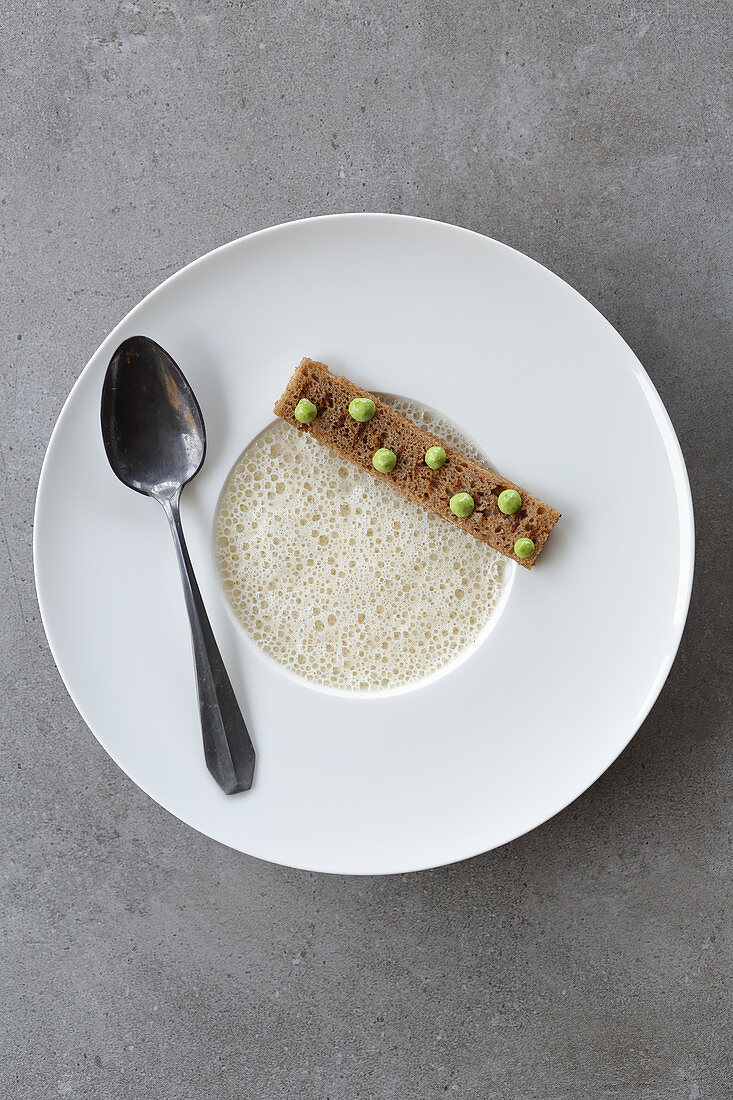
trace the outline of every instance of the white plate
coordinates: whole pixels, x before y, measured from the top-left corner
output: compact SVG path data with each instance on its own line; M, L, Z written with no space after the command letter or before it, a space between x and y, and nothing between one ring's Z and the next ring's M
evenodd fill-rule
M403 872L452 862L510 841L558 812L592 783L628 743L661 690L679 643L689 602L693 563L693 511L684 461L666 411L640 363L607 321L568 285L533 261L492 240L446 224L397 216L354 214L296 222L251 235L207 255L168 280L129 314L95 353L68 397L49 445L38 491L34 551L39 602L53 655L81 715L115 761L151 797L204 834L252 855L292 866L341 873ZM504 613L479 649L450 673L413 692L371 700L332 696L288 679L247 644L228 615L212 559L211 530L219 490L242 448L272 419L272 405L302 355L311 355L370 389L412 396L446 413L490 454L501 471L564 513L535 570L518 570ZM204 598L259 752L255 787L246 795L226 797L203 766L187 621L167 525L159 506L122 487L107 465L99 430L102 379L113 348L133 333L149 334L170 351L196 390L210 442L205 468L183 495L183 520Z

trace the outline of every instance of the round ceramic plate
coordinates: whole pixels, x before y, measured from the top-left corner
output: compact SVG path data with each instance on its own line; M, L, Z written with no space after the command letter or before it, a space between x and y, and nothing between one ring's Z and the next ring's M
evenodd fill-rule
M115 761L148 795L201 832L246 853L296 867L340 873L400 873L451 862L503 844L545 821L585 790L620 753L649 711L670 669L687 615L693 564L693 519L687 474L673 428L650 380L625 342L590 304L547 269L491 239L445 224L399 216L354 214L295 222L254 234L208 254L165 282L119 323L82 372L61 413L44 462L35 513L35 568L41 612L55 660L81 715ZM272 406L303 354L321 360L366 388L409 396L443 412L491 455L501 473L556 506L563 514L534 570L518 569L501 615L480 646L448 673L410 692L372 699L328 694L285 676L248 643L228 613L213 559L212 526L220 490L239 453L273 419ZM123 487L108 467L100 436L99 409L104 371L117 343L136 332L150 335L171 352L193 386L203 410L210 444L204 469L183 494L182 516L202 593L257 747L257 769L252 792L227 798L203 765L188 627L169 531L160 507Z

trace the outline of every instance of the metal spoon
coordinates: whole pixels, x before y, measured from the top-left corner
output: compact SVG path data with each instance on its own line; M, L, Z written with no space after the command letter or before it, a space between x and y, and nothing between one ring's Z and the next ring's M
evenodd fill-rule
M185 544L179 510L181 489L194 477L205 461L206 437L201 411L188 382L170 355L150 338L136 335L124 341L113 354L106 373L101 400L101 423L105 451L114 473L127 486L158 501L166 512L174 539L190 622L205 758L209 771L228 795L251 788L255 758L254 749L208 619Z

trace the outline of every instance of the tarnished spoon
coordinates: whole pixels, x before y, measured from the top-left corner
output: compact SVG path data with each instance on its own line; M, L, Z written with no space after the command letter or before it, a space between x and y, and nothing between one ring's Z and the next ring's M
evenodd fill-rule
M106 373L101 400L101 423L105 450L114 473L127 486L158 501L166 513L174 540L190 622L206 766L227 795L251 788L255 759L254 749L208 619L186 547L180 518L179 505L182 488L194 477L203 464L206 447L206 435L201 411L189 384L171 356L149 337L135 336L124 341L113 354Z

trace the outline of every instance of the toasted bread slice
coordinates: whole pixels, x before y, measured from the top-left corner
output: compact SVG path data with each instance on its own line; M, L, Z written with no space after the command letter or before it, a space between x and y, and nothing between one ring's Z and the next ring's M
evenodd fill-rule
M374 477L390 482L396 489L528 569L534 566L548 536L560 516L558 511L500 475L445 445L439 438L419 428L403 415L344 377L332 374L324 364L305 357L295 371L285 391L275 404L274 412L298 430L307 432L320 442L361 467ZM356 422L349 413L349 404L355 397L370 398L376 406L376 414L366 423ZM397 463L390 473L378 473L372 465L372 456L379 448L389 448L397 455ZM521 507L513 515L505 515L498 509L497 498L504 489L516 489L521 497ZM470 516L459 519L449 507L451 496L462 491L471 495L475 506ZM300 398L307 398L317 406L317 415L311 424L301 424L293 415ZM435 445L443 446L448 457L439 470L431 470L424 461L426 450ZM519 558L514 551L515 541L523 536L532 539L536 548L529 558Z

